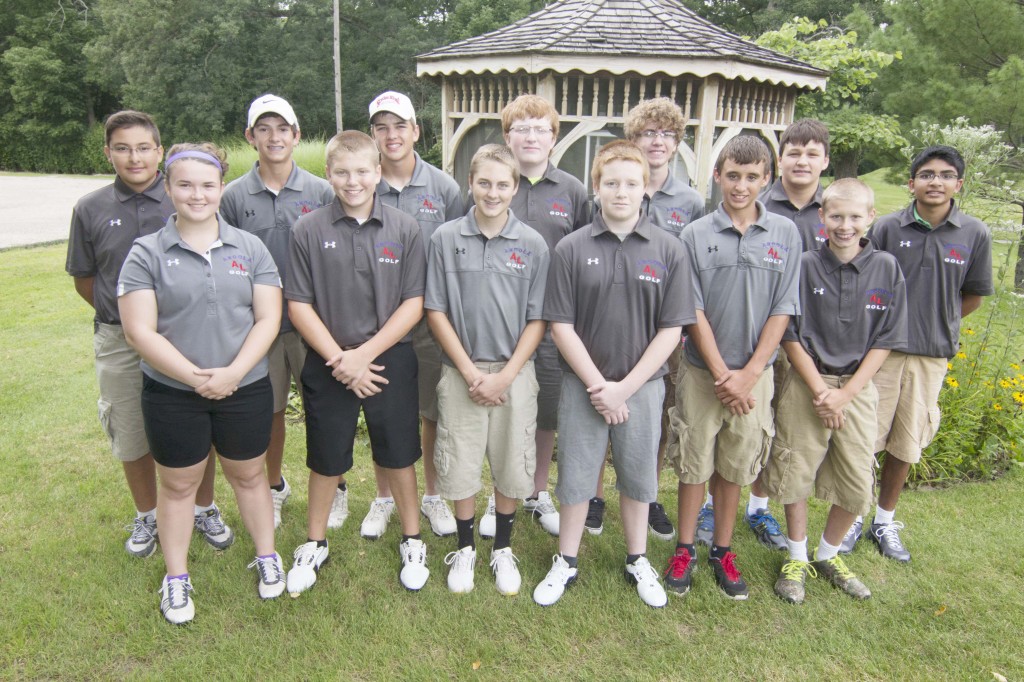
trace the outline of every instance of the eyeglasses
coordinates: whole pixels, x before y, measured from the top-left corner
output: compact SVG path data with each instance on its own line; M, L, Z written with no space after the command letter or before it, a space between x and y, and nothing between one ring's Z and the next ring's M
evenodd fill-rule
M553 129L549 127L523 125L511 126L509 131L518 135L527 136L532 132L538 137L544 137L553 134Z
M134 152L140 156L144 156L154 152L159 148L148 145L141 145L135 148L125 145L116 145L110 148L113 154L128 156Z
M641 136L648 139L661 138L671 140L675 140L677 137L677 132L670 130L660 130L646 129L641 132Z
M936 173L931 171L921 171L915 177L919 181L929 182L937 178L945 182L952 182L958 180L959 178L958 174L951 172Z

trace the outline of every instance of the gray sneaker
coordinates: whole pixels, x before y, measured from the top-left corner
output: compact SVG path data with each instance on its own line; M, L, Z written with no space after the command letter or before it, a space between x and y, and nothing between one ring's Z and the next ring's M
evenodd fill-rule
M852 553L862 534L863 524L863 519L856 519L844 537L839 547L839 554L848 554Z
M877 545L882 556L904 563L909 563L912 556L902 543L899 533L905 526L902 522L895 521L887 524L877 524L873 522L870 527L870 538Z
M231 528L223 521L219 508L214 504L213 508L195 516L194 521L195 530L203 535L207 542L216 549L223 550L229 547L234 541L234 534Z
M703 544L710 548L713 542L714 528L714 513L713 506L709 504L704 504L701 508L697 517L696 538L696 543Z
M130 530L131 534L125 545L127 551L134 556L141 558L148 557L153 554L156 548L157 536L156 516L148 515L144 517L136 517L131 525L126 526L126 530Z
M797 604L803 603L805 596L805 582L807 574L816 575L814 567L809 562L791 559L784 563L774 587L775 593L786 602Z
M811 564L820 576L826 579L847 594L856 599L865 600L871 598L871 592L846 566L841 557L837 555L828 561L815 561Z

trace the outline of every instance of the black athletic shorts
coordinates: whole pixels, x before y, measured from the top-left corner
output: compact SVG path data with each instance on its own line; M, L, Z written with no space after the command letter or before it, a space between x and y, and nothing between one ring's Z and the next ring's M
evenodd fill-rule
M421 456L418 409L417 362L411 343L399 343L383 353L373 362L386 368L379 373L390 381L380 393L365 399L360 398L333 377L323 358L310 348L301 375L306 420L307 466L315 473L325 476L336 476L349 472L353 463L353 449L360 407L364 412L374 462L384 468L399 469L413 465Z
M269 445L273 410L273 398L270 380L265 377L240 388L232 395L221 400L206 399L195 392L172 387L144 375L143 379L142 406L144 425L154 460L165 467L182 468L197 464L206 458L212 445L223 458L234 460L248 460L262 455Z

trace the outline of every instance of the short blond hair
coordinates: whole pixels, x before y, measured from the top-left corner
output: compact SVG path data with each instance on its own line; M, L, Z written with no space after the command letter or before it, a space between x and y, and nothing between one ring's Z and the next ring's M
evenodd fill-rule
M559 114L552 104L540 96L531 94L522 94L503 108L501 114L502 130L505 135L509 134L512 125L515 121L533 118L547 119L553 131L553 136L557 138L559 131Z
M340 156L347 154L366 154L375 166L380 165L380 153L377 144L370 136L363 132L354 130L349 130L338 133L328 141L325 152L326 164L328 168Z
M628 161L637 163L642 167L644 184L649 181L650 174L648 162L642 150L632 141L619 139L608 143L601 147L595 157L591 171L591 178L594 185L598 185L605 166L613 161Z
M520 179L520 172L516 161L511 151L507 146L498 144L487 144L480 147L475 153L471 161L469 171L469 176L471 181L477 172L481 164L489 161L497 163L506 167L511 171L514 182L514 184L518 186Z
M823 211L827 209L829 203L836 200L851 201L863 201L869 211L874 209L874 193L871 187L857 178L842 178L831 183L823 192L821 205Z
M681 109L677 103L666 97L659 97L640 102L628 112L624 124L624 133L627 140L636 141L647 127L652 126L665 130L671 130L675 132L677 142L682 140L685 134L686 120Z

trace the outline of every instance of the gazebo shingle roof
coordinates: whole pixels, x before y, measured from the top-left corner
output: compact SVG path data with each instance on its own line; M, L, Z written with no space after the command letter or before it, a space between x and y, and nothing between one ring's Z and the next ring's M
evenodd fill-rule
M589 55L660 57L702 60L727 60L826 77L828 72L754 44L712 24L673 0L558 0L546 7L514 23L491 32L447 45L418 56L418 63L506 54Z

